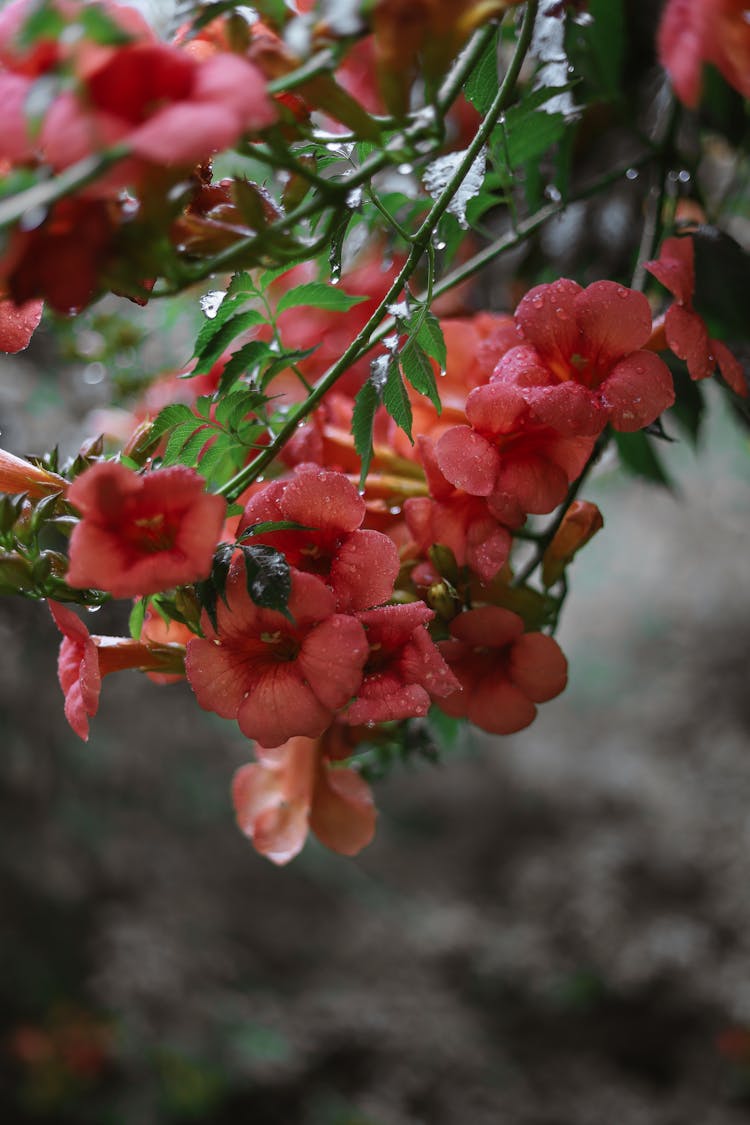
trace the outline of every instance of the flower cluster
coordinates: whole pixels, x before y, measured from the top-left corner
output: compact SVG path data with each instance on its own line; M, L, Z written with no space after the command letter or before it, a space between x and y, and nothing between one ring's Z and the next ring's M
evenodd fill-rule
M674 369L701 381L718 371L734 401L747 395L746 375L696 288L696 247L655 193L641 244L660 256L637 267L647 293L612 279L580 283L542 270L518 279L515 312L472 312L438 275L444 225L453 244L473 201L496 212L508 206L514 167L505 111L545 124L529 133L562 140L563 114L544 112L545 84L523 66L531 49L543 64L550 24L561 43L567 15L587 27L583 0L479 0L267 5L267 22L239 6L185 26L164 44L136 11L112 0L10 0L0 15L0 94L5 112L0 166L19 187L18 202L0 200L0 349L14 353L27 345L47 302L56 312L77 312L109 290L140 303L212 278L191 363L157 378L132 409L106 409L97 418L99 438L62 466L56 452L33 462L0 451L0 587L47 601L62 638L58 668L69 726L86 740L105 674L138 669L159 686L186 679L200 707L231 721L254 746L254 759L235 774L233 797L238 824L259 852L282 864L300 852L309 830L334 851L353 855L372 839L376 822L367 763L394 748L404 757L426 732L462 719L495 736L521 732L567 685L567 661L554 637L574 557L604 525L600 511L577 495L609 442L625 448L664 434L658 419L675 404ZM746 93L747 20L731 0L669 0L658 46L683 101L696 102L703 58ZM111 598L132 600L129 637L93 636L68 603L96 606ZM239 168L263 166L262 185L237 173L214 180L212 157L233 149ZM493 82L516 22L519 32L504 82ZM516 7L520 19L480 31L457 59L476 29ZM657 281L674 299L663 312ZM545 203L527 232L550 216Z

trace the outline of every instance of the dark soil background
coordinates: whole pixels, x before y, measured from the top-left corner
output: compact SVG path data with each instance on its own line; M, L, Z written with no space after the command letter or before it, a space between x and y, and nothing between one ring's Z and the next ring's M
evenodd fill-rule
M750 466L746 444L714 395L703 457L675 444L664 454L680 490L676 496L628 480L605 464L585 495L601 505L608 526L577 562L560 638L571 660L571 685L526 733L502 741L471 736L439 766L397 771L377 791L381 813L377 842L354 862L331 855L312 843L293 865L281 871L257 856L233 824L228 783L248 752L235 727L199 712L185 684L161 689L132 673L108 678L89 745L80 743L65 724L55 670L57 635L43 605L0 602L0 964L0 1105L3 1121L128 1125L256 1122L260 1125L675 1125L734 1125L750 1117L750 611L746 597ZM43 430L76 447L80 413L97 403L97 384L78 374L61 395L19 359L2 367L3 441L19 452L41 447ZM106 608L90 621L98 632L123 630Z

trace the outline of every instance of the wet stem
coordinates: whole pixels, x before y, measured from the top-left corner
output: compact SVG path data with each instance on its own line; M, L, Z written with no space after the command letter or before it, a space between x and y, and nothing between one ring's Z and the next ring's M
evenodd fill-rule
M288 420L267 448L217 491L232 501L272 462L300 424L315 408L328 391L348 368L376 342L374 334L388 315L389 306L397 299L422 260L437 226L488 139L500 115L511 101L520 70L529 48L539 0L529 0L513 55L500 87L479 129L448 182L411 239L411 248L406 260L391 287L358 336L352 341L336 364L319 380L306 400L290 413ZM362 176L366 166L366 161L357 176ZM348 181L348 187L355 186L354 178ZM481 57L477 52L474 62ZM460 84L453 95L457 95Z

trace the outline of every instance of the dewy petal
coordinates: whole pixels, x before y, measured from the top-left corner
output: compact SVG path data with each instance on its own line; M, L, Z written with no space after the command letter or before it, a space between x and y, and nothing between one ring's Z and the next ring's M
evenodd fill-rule
M377 815L369 786L360 775L349 769L330 769L324 761L320 766L310 817L310 827L320 841L332 850L345 855L355 855L371 842L374 835Z
M649 303L643 294L610 281L598 281L589 286L575 300L575 311L583 340L584 353L600 368L606 368L630 353L644 347L650 337L652 329L652 318Z
M250 665L234 647L217 644L210 640L196 638L188 642L186 650L186 675L200 707L228 719L235 718L249 688L253 686L258 674L257 669Z
M517 430L527 412L527 403L525 395L515 386L504 380L502 376L497 376L490 384L476 388L468 396L466 406L467 418L475 430L487 436L494 436L510 434ZM531 349L514 349L514 351L531 351Z
M39 300L32 300L20 306L9 300L0 300L0 352L14 354L27 348L32 335L40 323L43 309L43 302Z
M725 381L735 393L742 397L748 397L748 382L742 365L731 352L721 341L711 340L710 345L715 355L721 374Z
M490 581L498 572L508 559L512 545L512 537L508 529L500 524L496 519L488 514L486 518L473 521L468 525L466 535L466 563L480 578L485 583Z
M332 712L342 707L358 692L362 678L362 670L367 659L369 648L364 628L356 618L340 614L335 614L309 633L303 643L297 659L297 663L311 689L320 702Z
M257 683L240 705L237 715L238 724L245 735L269 747L277 746L298 735L314 738L322 734L331 722L331 710L321 703L310 687L303 682L301 671L293 662L265 666Z
M413 717L421 717L427 714L431 700L426 690L418 684L407 684L394 672L385 672L367 677L357 698L343 716L346 722L356 726L368 723L395 721Z
M366 511L364 500L359 495L355 486L341 473L319 469L302 468L286 486L281 506L286 518L316 529L340 532L353 532L361 527Z
M668 238L662 243L659 259L645 263L645 268L666 288L670 291L681 304L690 308L695 288L694 247L692 237Z
M493 490L500 462L498 451L483 437L467 426L456 426L446 431L436 445L436 455L439 467L444 476L456 487L462 489L471 495L488 496Z
M634 432L653 422L665 410L674 404L675 398L672 376L665 363L651 351L642 350L628 356L615 366L600 387L600 393L603 404L609 409L611 423L615 429L624 432Z
M552 638L540 633L529 633L521 636L511 649L508 672L513 683L534 702L539 703L552 699L563 691L567 683L567 662L557 642Z
M672 305L667 312L665 319L665 329L667 342L672 352L687 363L690 376L695 381L709 377L713 372L715 365L707 329L703 319L696 313L679 305Z
M515 316L525 338L534 346L544 362L549 365L559 375L568 369L570 357L580 351L578 326L575 315L576 299L582 291L578 284L568 279L560 279L552 283L535 287L527 293L517 307Z
M569 381L551 386L529 387L524 391L524 396L533 412L534 420L540 424L554 429L563 436L599 436L607 422L607 416L589 389L573 381Z
M502 356L494 369L490 379L490 384L499 381L506 384L513 384L520 387L545 386L556 381L555 375L544 362L535 348L529 345L520 345L512 348Z
M287 802L268 809L258 815L254 825L253 844L257 851L279 866L289 863L302 850L308 834L309 822L309 806L301 801Z
M503 511L506 497L512 497L519 506L523 513L548 514L564 500L569 483L568 476L562 468L547 457L530 453L524 456L520 455L502 460L497 477L495 490L490 498L490 509L499 513Z
M308 816L312 791L312 775L306 796L301 793L292 803L286 799L284 771L268 769L259 763L251 763L239 769L235 774L232 785L232 797L238 824L242 832L250 838L258 851L277 864L286 863L301 851L308 832Z
M392 540L382 533L367 529L354 532L348 536L331 563L329 581L336 597L338 609L347 612L354 612L382 604L392 596L394 583L399 571L399 560L398 551Z

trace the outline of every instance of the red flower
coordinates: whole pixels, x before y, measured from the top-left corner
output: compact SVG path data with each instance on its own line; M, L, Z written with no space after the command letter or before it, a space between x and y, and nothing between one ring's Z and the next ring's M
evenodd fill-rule
M418 449L425 471L431 496L410 498L404 502L403 511L409 531L421 553L425 553L435 544L441 544L451 550L459 566L468 566L485 582L490 581L506 563L513 541L509 529L490 512L485 498L472 495L454 486L440 470L431 438L419 436L417 440Z
M658 34L658 48L661 61L669 74L678 97L687 105L693 107L698 103L701 91L701 71L704 63L712 63L719 69L728 83L733 86L745 97L750 97L750 29L747 0L669 0L664 10Z
M564 500L569 484L579 476L594 447L594 435L600 427L597 414L584 390L573 384L542 388L548 395L538 394L539 388L519 388L496 380L487 386L476 388L467 399L467 416L471 425L454 427L442 436L435 449L439 470L452 485L470 495L485 497L489 514L502 525L518 527L528 513L543 514L551 511Z
M43 304L42 300L32 300L17 306L13 301L0 299L0 352L9 353L16 353L28 347L31 337L38 326L42 317Z
M651 311L647 299L640 293L609 281L597 281L584 290L573 281L562 279L551 284L534 287L521 301L514 316L531 348L511 349L499 362L492 377L534 390L533 409L549 411L548 422L563 433L571 429L560 425L568 410L578 412L582 408L580 391L569 399L563 394L553 400L540 388L578 384L587 391L592 408L601 412L601 428L607 419L615 429L630 433L652 423L675 400L672 380L667 366L651 352L644 350L652 331ZM587 428L577 432L592 433Z
M299 466L291 480L274 482L249 500L239 526L243 528L266 521L295 521L309 529L269 532L253 538L253 542L266 543L285 553L292 566L321 576L334 592L338 611L353 612L379 605L390 598L399 568L398 550L386 535L370 530L360 530L366 511L364 502L354 485L341 473L319 469L313 466Z
M386 606L358 613L358 620L364 625L370 650L361 685L354 700L344 715L345 721L354 725L390 721L425 715L433 698L442 698L461 688L424 627L435 615L422 601L406 604Z
M355 855L370 842L374 834L376 813L369 788L365 781L351 769L330 767L325 751L326 739L322 744L311 738L295 737L273 751L256 745L257 762L241 767L234 776L232 794L239 827L252 841L256 849L276 864L285 864L300 852L310 828L324 845L341 854Z
M694 245L692 236L666 239L662 244L659 259L645 263L645 268L672 293L676 300L665 313L664 326L667 344L672 352L687 363L689 374L694 381L712 376L717 364L727 384L740 396L746 397L748 393L747 383L742 366L722 342L710 338L704 320L695 310L692 303L695 289Z
M441 651L464 690L439 701L439 708L454 717L467 717L471 722L490 733L507 734L524 729L536 716L535 704L552 699L565 688L567 680L567 663L558 645L552 638L540 633L524 633L524 623L519 616L504 608L488 606L461 613L451 624L452 640L439 643Z
M213 555L222 529L226 505L223 498L206 493L204 480L194 470L181 466L159 469L140 476L116 462L99 462L83 472L69 488L68 499L82 514L70 541L70 567L65 581L72 587L91 587L108 591L116 597L140 596L206 578L211 569Z
M126 638L91 635L83 622L69 608L49 600L48 605L57 626L63 634L58 660L58 678L65 697L65 715L72 729L84 740L88 740L89 728L88 719L97 713L102 677L112 672L136 668L141 670L173 675L182 673L184 664L184 647L180 645L145 644Z
M259 608L247 592L244 560L238 557L232 564L226 586L226 602L218 601L216 629L204 612L201 623L205 638L191 640L187 647L187 675L200 706L227 718L236 719L243 733L267 746L276 746L298 735L314 738L322 734L338 712L358 691L368 651L364 628L354 617L336 612L335 596L319 577L293 569L288 618L276 611Z

